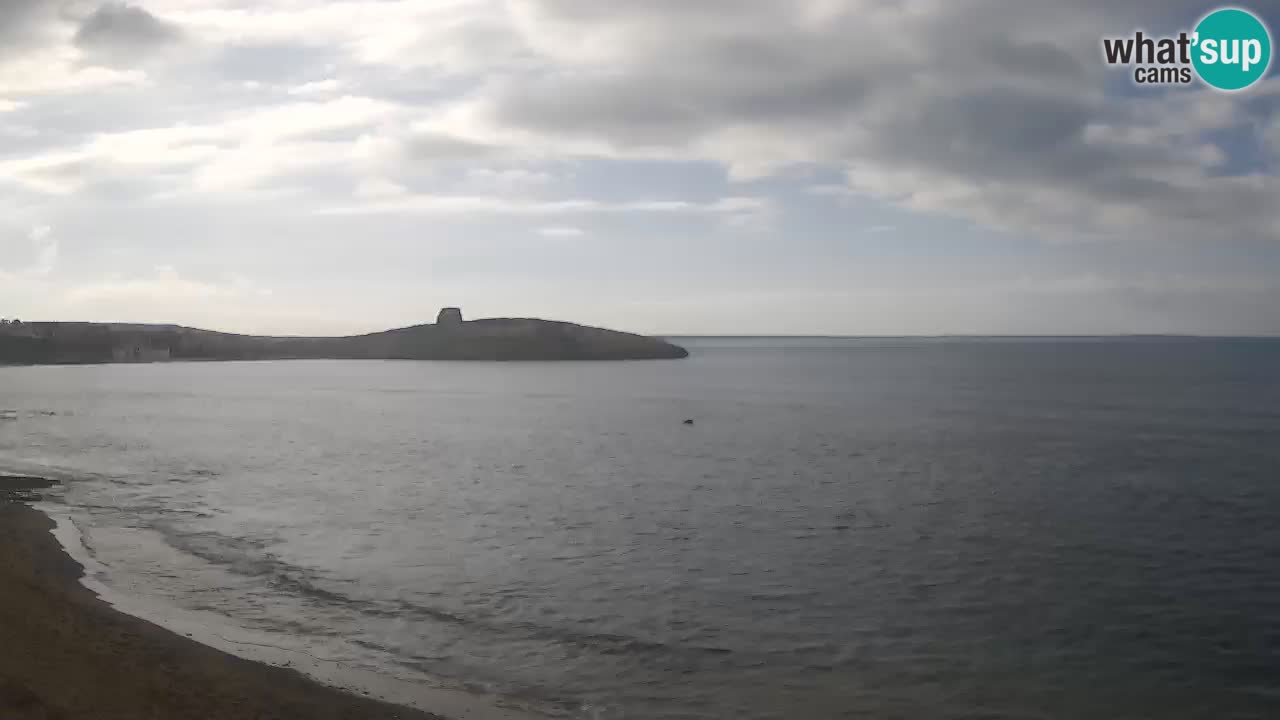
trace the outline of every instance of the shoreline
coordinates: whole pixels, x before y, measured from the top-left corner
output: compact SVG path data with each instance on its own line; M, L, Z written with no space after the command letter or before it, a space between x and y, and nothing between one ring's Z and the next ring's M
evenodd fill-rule
M0 716L8 720L121 720L137 718L197 717L212 720L432 720L520 720L534 716L495 706L461 692L423 688L411 698L413 685L389 679L383 684L367 683L361 694L335 687L351 673L317 673L318 667L281 667L262 657L250 659L203 641L199 625L151 621L131 614L93 586L83 563L66 546L68 524L26 503L40 500L39 491L57 484L39 477L0 476L0 645L10 651L0 654ZM410 705L448 712L445 717ZM232 647L238 642L222 637Z

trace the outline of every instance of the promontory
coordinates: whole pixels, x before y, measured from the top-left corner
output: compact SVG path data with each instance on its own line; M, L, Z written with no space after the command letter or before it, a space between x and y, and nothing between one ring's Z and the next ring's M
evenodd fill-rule
M0 325L0 364L58 364L192 360L360 359L455 360L519 361L673 359L688 357L686 349L661 339L564 322L535 319L496 318L464 321L458 308L446 308L439 313L437 322L360 335L336 337L276 337L233 334L173 325L11 321Z

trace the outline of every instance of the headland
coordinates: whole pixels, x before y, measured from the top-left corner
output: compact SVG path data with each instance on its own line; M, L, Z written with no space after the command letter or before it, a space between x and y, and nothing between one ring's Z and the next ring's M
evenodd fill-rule
M688 356L686 349L658 338L564 322L525 318L499 318L464 321L458 308L444 308L435 322L354 336L326 337L257 336L228 333L173 325L61 322L6 323L0 326L0 364L68 364L186 360L372 359L516 361L681 359Z

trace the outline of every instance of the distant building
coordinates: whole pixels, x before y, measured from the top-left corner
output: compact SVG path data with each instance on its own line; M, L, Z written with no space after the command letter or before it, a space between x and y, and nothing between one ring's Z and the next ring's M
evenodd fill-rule
M436 323L443 326L451 326L462 325L463 319L460 308L454 307L446 307L441 309L437 316Z

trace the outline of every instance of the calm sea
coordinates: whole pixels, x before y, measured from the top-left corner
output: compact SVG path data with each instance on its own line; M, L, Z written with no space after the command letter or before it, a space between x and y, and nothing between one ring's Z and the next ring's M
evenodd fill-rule
M108 585L305 647L355 668L518 697L565 716L598 719L786 718L1280 718L1280 340L857 340L682 339L694 354L685 361L609 363L279 362L0 368L0 469L44 468L72 480L61 493Z

